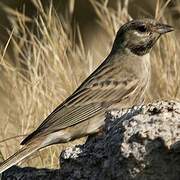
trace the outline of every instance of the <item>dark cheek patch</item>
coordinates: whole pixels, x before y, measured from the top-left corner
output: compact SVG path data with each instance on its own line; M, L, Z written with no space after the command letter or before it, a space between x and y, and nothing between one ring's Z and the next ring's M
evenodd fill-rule
M154 38L150 40L145 43L141 44L139 42L138 46L137 44L132 44L128 47L131 51L133 53L140 56L147 54L150 50L157 40L159 38Z

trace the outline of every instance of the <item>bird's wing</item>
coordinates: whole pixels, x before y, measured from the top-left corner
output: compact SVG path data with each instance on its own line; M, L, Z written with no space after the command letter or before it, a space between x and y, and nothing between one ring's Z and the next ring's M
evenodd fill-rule
M74 95L62 106L64 107L59 107L53 112L51 114L41 125L39 128L45 129L43 128L48 127L48 132L50 127L54 126L54 128L58 127L58 129L62 129L73 125L83 121L92 117L100 113L105 111L107 107L108 107L123 97L124 97L132 91L137 87L137 82L133 81L128 87L122 84L119 84L116 82L119 85L112 84L115 82L111 81L111 83L105 87L103 88L100 84L105 82L102 82L98 84L96 83L94 87L88 88L81 91L81 92Z
M22 143L23 144L31 139L34 135L37 136L41 134L48 134L65 128L76 124L86 120L101 113L104 113L107 108L108 107L114 103L121 101L124 97L136 89L137 85L138 82L134 80L127 85L127 84L119 82L116 82L110 81L108 85L104 85L105 87L102 85L108 82L104 82L94 84L91 88L86 88L74 94L62 105L61 105L54 110L43 122L37 129L37 130L28 136Z
M26 138L24 140L21 144L25 144L35 136L38 136L44 134L48 134L65 128L76 124L91 118L101 113L104 113L109 106L119 101L128 94L135 90L136 86L137 88L138 81L135 77L128 82L128 79L121 81L116 81L108 77L103 80L100 78L95 80L96 74L96 71L70 96L70 97L53 111L42 123L35 131ZM106 73L106 69L104 67L103 70L98 72L97 74L105 76L102 72Z

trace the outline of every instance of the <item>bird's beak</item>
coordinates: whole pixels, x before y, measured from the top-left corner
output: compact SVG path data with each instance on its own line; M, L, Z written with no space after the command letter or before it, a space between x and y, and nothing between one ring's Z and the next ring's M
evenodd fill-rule
M160 24L156 25L155 31L160 34L164 34L169 32L174 31L174 28L171 26L164 24Z

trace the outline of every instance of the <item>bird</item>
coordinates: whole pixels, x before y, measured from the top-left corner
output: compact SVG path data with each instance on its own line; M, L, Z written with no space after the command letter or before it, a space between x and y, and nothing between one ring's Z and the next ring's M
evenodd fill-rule
M65 143L78 138L96 133L100 130L105 123L105 113L113 109L119 109L128 108L142 103L144 94L150 83L151 79L150 51L160 37L164 34L175 30L172 26L165 24L153 19L143 18L145 19L136 19L129 21L121 26L116 34L116 36L109 54L105 59L90 76L85 79L79 87L46 118L39 126L36 130L29 135L21 142L22 148L6 160L0 164L0 173L1 173L28 157L36 151L51 145L59 143Z

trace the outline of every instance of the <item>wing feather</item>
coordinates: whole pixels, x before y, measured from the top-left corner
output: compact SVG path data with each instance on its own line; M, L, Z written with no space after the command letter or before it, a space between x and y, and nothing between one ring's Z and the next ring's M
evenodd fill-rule
M105 112L105 111L109 105L110 106L113 102L118 101L119 101L128 93L129 93L135 89L137 85L137 81L135 81L129 85L127 90L127 85L120 83L114 87L112 87L114 83L110 83L107 87L103 88L100 85L93 88L93 87L86 90L86 94L84 91L81 95L77 94L78 97L82 97L80 99L75 96L73 97L74 101L69 100L69 101L64 104L63 108L61 107L60 106L61 110L54 112L49 116L47 118L44 122L38 129L38 131L43 131L44 133L48 127L48 132L52 130L53 131L63 129L83 121L92 117L100 113Z
M89 77L72 95L52 112L33 133L28 136L21 144L25 144L35 137L38 137L39 135L46 134L60 130L76 124L91 118L96 115L103 114L109 106L116 102L120 102L122 98L132 91L137 87L138 80L134 75L134 80L129 80L125 78L122 82L118 82L114 80L107 76L105 81L101 76L95 78L96 73L101 75L108 70L102 66L101 70L98 69L98 73L96 71L89 76ZM121 67L116 66L116 71L119 72ZM110 76L112 75L110 72Z

